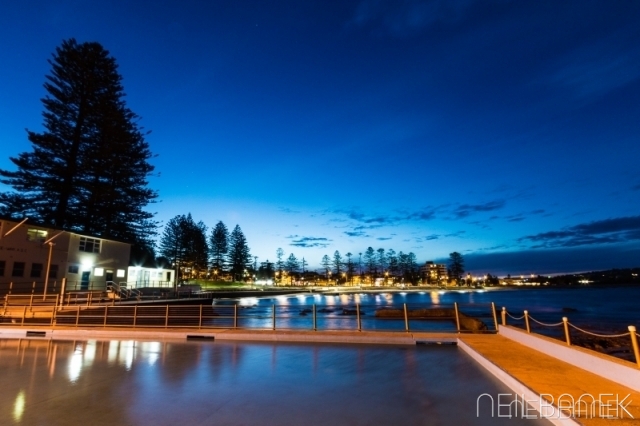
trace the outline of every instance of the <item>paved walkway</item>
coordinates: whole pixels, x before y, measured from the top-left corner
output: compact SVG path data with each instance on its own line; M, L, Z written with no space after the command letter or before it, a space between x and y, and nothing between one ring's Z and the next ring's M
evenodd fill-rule
M640 393L605 379L599 376L534 350L499 335L488 336L476 335L462 335L460 339L484 357L538 394L551 394L556 403L561 395L566 394L571 395L576 402L580 396L587 394L593 395L597 400L601 394L613 394L614 397L605 397L601 399L615 398L617 394L620 400L629 395L623 404L630 402L625 408L635 419L629 418L628 414L624 412L624 418L615 420L601 418L596 410L596 418L578 418L577 421L585 425L640 425ZM621 416L623 410L612 407L608 414ZM570 401L569 397L564 397L564 401Z

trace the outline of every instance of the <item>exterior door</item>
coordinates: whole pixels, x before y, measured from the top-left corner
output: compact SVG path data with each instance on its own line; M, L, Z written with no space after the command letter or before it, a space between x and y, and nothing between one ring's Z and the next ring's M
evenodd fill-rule
M81 290L87 290L89 287L89 285L90 271L84 271L82 272L81 281Z
M113 281L113 271L109 270L107 270L106 273L106 281L108 282Z

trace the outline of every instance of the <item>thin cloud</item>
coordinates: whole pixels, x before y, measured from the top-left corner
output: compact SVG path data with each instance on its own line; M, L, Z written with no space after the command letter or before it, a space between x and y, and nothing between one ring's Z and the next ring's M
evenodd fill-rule
M324 248L330 245L331 240L323 237L300 237L297 235L292 235L288 237L286 237L294 240L288 245L292 246L306 248L310 248L315 247Z
M531 242L536 244L531 248L572 247L601 244L622 243L640 240L640 216L629 216L589 222L577 225L556 231L550 231L523 237L517 240L520 242Z
M458 206L453 212L455 219L462 219L476 213L493 211L503 209L506 203L504 199L499 199L480 204L465 204Z

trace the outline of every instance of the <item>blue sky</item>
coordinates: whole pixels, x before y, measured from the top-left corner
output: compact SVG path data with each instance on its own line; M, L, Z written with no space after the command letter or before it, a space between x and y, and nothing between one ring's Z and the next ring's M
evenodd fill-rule
M148 137L157 173L150 186L159 191L159 202L149 207L161 222L188 212L211 227L218 221L241 226L258 261L273 260L278 246L317 267L323 254L364 252L368 246L415 253L420 261L444 259L452 250L462 252L471 271L498 273L555 273L640 265L640 103L640 2L578 1L571 2L367 0L345 1L26 1L5 4L0 19L3 65L0 69L0 111L1 169L13 168L8 158L30 149L24 128L40 131L44 77L49 71L48 58L64 38L100 42L118 60L129 107L142 117L140 124L152 132Z

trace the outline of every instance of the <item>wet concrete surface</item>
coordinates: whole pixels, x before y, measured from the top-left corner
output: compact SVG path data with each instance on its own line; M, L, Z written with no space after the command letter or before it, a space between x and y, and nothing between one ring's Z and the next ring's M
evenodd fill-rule
M485 403L477 417L476 404L480 394L512 393L455 346L389 346L282 343L137 341L133 340L83 341L4 339L0 341L0 425L359 425L454 425L549 424L541 420L498 418Z

